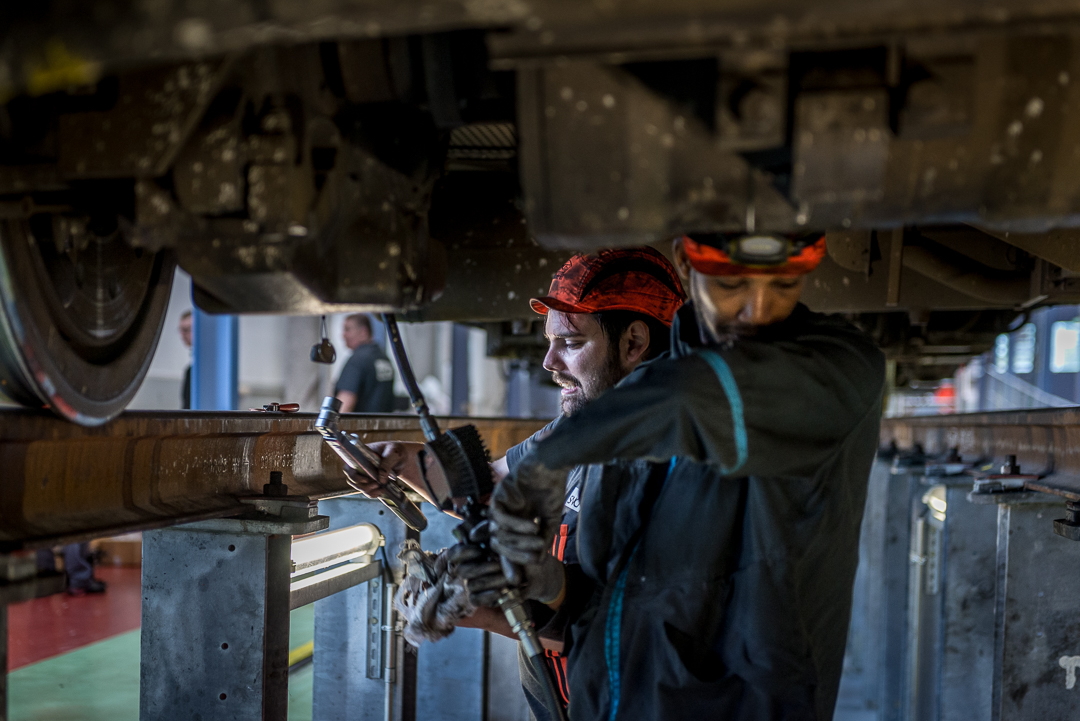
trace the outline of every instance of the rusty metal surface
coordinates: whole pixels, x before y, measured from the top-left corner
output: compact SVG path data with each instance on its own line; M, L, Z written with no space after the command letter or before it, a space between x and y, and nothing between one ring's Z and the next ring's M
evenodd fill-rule
M929 455L942 454L955 447L966 460L978 459L999 461L1010 455L1015 455L1023 473L1038 474L1041 478L1024 483L1027 489L1061 496L1071 500L1080 500L1080 408L1066 408L883 419L881 430L882 446L895 442L902 451L920 443Z
M105 111L80 113L62 116L60 120L58 154L61 173L68 179L103 177L156 177L164 174L212 99L229 64L221 60L154 68L124 74L120 77L115 106Z
M342 473L340 460L313 429L315 414L214 413L192 412L167 413L128 412L102 427L83 428L40 412L2 411L0 423L0 547L8 549L79 537L89 537L237 513L243 509L237 496L261 493L271 471L281 471L291 494L322 498L351 493ZM454 427L469 422L475 423L495 459L540 428L546 421L529 419L455 419L439 419L444 426ZM393 439L423 440L418 424L412 416L346 415L342 416L341 427L368 442Z
M929 34L955 28L1012 27L1029 30L1057 26L1077 17L1076 4L1067 0L947 0L828 2L820 0L771 0L763 2L692 0L643 2L628 0L582 3L571 0L537 0L529 3L467 0L377 0L361 3L348 0L281 0L271 3L254 0L234 0L195 6L185 3L159 4L151 10L138 3L93 0L72 4L44 2L32 13L17 5L0 10L8 83L46 91L72 77L78 79L132 60L182 58L242 50L258 44L399 35L462 28L510 28L498 38L497 54L508 57L581 53L646 52L660 46L692 54L701 47L720 42L735 44L805 42L824 37L841 43L853 35L886 34L901 31Z

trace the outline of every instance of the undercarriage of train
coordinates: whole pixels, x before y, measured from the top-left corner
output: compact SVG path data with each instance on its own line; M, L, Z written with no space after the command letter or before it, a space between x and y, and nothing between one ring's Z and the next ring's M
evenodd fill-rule
M517 29L358 33L348 24L333 39L302 32L288 42L184 45L186 35L148 61L90 62L75 45L37 35L36 55L10 38L0 68L0 286L0 383L6 396L92 426L119 414L146 372L164 317L175 263L193 276L196 304L208 312L317 314L345 310L397 311L414 320L454 320L483 325L496 352L523 354L536 337L526 299L545 290L552 274L572 251L650 243L663 250L681 232L824 232L830 255L810 280L804 300L814 309L848 314L874 335L896 363L896 383L945 377L1040 305L1080 302L1080 214L1080 57L1077 30L1000 24L922 32L782 33L767 29L738 38L705 35L693 44L603 36L591 45L573 34L549 36L542 21Z

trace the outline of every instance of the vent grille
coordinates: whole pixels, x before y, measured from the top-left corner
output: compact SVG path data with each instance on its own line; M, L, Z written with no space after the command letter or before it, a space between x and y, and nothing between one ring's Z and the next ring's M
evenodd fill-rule
M448 158L454 160L489 160L498 161L512 159L516 154L517 141L514 125L510 123L499 123L497 124L472 124L456 128L451 131Z

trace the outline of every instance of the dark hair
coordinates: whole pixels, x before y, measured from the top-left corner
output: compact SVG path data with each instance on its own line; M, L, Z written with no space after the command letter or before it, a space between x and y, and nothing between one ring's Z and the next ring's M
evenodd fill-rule
M180 318L181 322L187 318L192 316L192 310L190 309L186 309L181 313Z
M372 328L370 319L366 314L360 313L347 316L346 322L352 321L356 325L358 329L363 328L367 330L368 335L372 335Z
M608 339L609 347L613 355L617 357L622 336L632 323L640 320L648 327L650 337L649 345L642 359L643 361L652 360L670 349L670 328L659 320L649 315L633 311L619 310L609 310L594 313L602 331Z

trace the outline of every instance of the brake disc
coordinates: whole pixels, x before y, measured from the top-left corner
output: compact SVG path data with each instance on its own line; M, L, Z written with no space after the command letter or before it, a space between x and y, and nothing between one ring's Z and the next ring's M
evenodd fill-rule
M155 350L168 305L175 263L167 250L154 253L126 244L119 226L96 227L79 218L44 214L32 218L0 221L0 393L16 403L31 407L48 407L61 416L83 425L98 425L118 415L138 390Z

